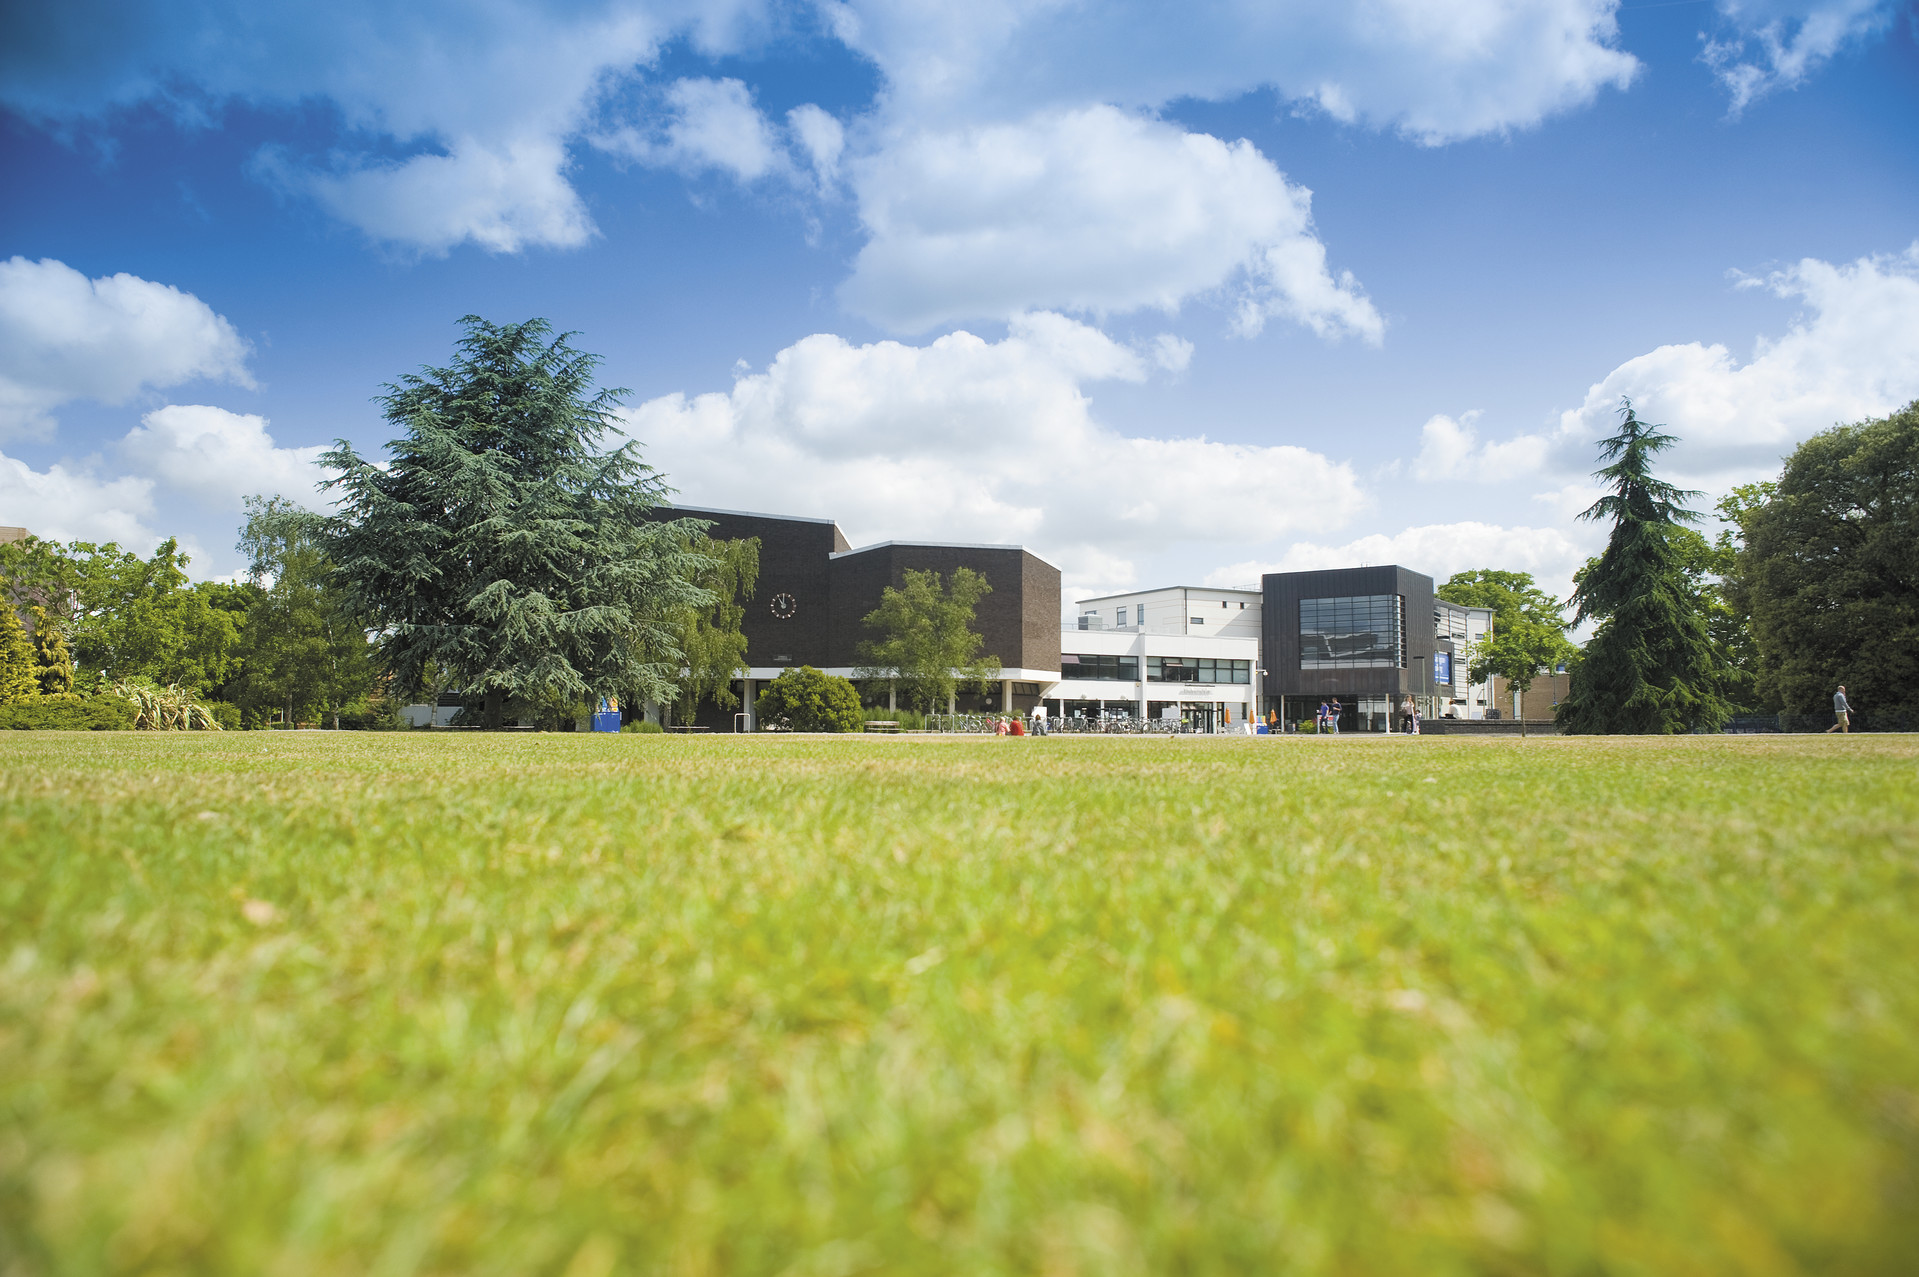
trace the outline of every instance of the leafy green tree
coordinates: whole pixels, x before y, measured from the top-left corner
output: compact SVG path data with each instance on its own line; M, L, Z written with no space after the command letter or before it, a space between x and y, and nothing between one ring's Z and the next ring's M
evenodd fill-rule
M1531 574L1490 569L1457 572L1435 591L1437 598L1463 606L1488 608L1493 611L1495 633L1522 620L1564 631L1563 602L1539 589Z
M247 519L236 547L249 559L249 577L263 592L246 617L245 673L238 703L283 707L289 723L316 716L329 716L337 729L341 710L370 691L375 677L365 625L339 581L323 545L324 519L284 499L253 497L246 501Z
M1496 675L1506 681L1511 688L1523 698L1538 675L1574 658L1578 650L1566 639L1559 625L1532 620L1522 616L1501 626L1496 621L1492 638L1475 652L1468 674L1470 682L1481 683ZM1520 720L1522 737L1527 733L1523 714Z
M1919 719L1919 400L1884 418L1836 427L1803 442L1788 459L1777 484L1751 490L1729 509L1744 541L1731 570L1731 596L1750 611L1760 692L1787 710L1808 714L1828 707L1834 687L1844 684L1853 703L1887 715Z
M598 441L619 426L615 411L626 391L593 389L597 357L575 350L543 320L499 326L468 315L454 362L390 384L381 401L388 421L400 429L385 466L362 458L342 439L326 457L342 507L329 528L329 546L355 605L378 626L377 656L401 693L418 694L430 663L452 672L462 691L481 699L486 724L499 725L510 703L535 706L595 702L603 696L668 703L675 698L682 659L679 624L687 608L710 606L710 594L693 583L704 563L688 546L698 522L648 518L667 490L661 477L640 461L633 441L603 453Z
M63 633L46 608L36 605L28 609L34 622L32 640L36 678L42 695L62 695L72 692L74 685L74 674L70 652Z
M758 582L760 539L714 540L703 535L693 538L690 548L701 561L693 582L710 595L712 603L684 609L678 642L685 665L675 712L682 722L691 722L702 700L726 709L735 709L741 702L731 689L731 681L748 673L746 639L742 631L746 601L750 600Z
M963 566L955 571L949 587L935 571L905 570L900 588L885 587L880 606L862 620L878 637L861 645L859 677L874 684L889 679L908 703L921 711L944 709L960 685L982 688L999 676L999 658L984 654L985 639L973 630L977 603L992 589L984 575Z
M1557 721L1570 732L1601 734L1654 734L1718 728L1732 711L1722 694L1728 667L1707 630L1705 611L1688 571L1678 532L1700 516L1678 504L1693 494L1653 477L1653 458L1677 440L1640 420L1626 400L1618 433L1599 442L1600 454L1610 463L1594 473L1613 489L1581 515L1588 520L1612 519L1613 525L1605 551L1576 577L1574 624L1593 618L1600 624L1571 672L1570 691L1557 709Z
M41 694L36 672L33 647L18 614L10 604L0 603L0 705L36 698Z
M849 680L824 673L810 665L787 670L766 685L756 700L756 714L761 727L804 732L852 732L862 730L863 722L859 694Z

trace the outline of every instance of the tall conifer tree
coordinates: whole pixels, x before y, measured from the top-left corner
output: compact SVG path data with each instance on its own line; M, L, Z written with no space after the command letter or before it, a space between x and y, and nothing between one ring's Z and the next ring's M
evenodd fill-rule
M379 658L404 692L418 693L431 666L452 672L455 687L482 699L488 725L497 725L510 704L540 712L605 696L666 702L674 698L682 661L678 626L686 608L711 605L711 594L693 584L703 564L689 544L704 524L650 519L666 490L660 476L639 460L634 442L603 452L598 441L620 427L615 412L624 391L593 388L598 357L575 350L543 320L498 326L468 315L454 361L391 384L382 401L388 421L400 429L385 467L362 458L343 440L322 460L340 473L330 484L341 493L341 511L331 526L329 550L357 605L379 628Z
M1601 734L1660 734L1719 727L1732 712L1722 693L1727 668L1708 632L1704 608L1674 534L1700 516L1679 503L1697 494L1658 480L1652 473L1653 458L1677 440L1637 418L1629 400L1623 402L1619 433L1599 442L1601 456L1610 463L1594 473L1613 489L1581 514L1586 520L1612 519L1613 525L1606 550L1581 573L1572 599L1576 625L1590 618L1601 623L1573 669L1569 694L1557 709L1557 721L1570 732Z

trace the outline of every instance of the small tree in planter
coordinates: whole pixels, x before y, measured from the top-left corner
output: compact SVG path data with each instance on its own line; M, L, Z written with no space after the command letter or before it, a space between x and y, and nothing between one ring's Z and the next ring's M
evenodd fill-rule
M859 697L851 681L826 674L810 665L786 671L767 685L756 700L756 710L761 726L800 732L852 732L861 730L863 719Z

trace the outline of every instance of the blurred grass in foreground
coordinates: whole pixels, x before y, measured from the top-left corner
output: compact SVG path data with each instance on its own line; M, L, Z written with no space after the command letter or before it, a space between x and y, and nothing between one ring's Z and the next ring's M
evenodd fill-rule
M1862 737L1472 741L675 739L658 737L299 734L49 736L0 739L0 1271L284 1274L535 1273L1820 1273L1908 1271L1919 1239L1919 739Z

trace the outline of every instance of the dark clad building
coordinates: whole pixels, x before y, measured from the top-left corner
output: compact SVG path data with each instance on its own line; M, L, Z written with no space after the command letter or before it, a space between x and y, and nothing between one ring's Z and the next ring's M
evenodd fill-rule
M960 566L983 574L991 588L977 608L975 628L985 641L986 653L999 659L1004 674L998 704L1025 708L1038 696L1038 684L1059 678L1060 570L1020 547L890 541L854 550L833 521L682 506L660 508L660 518L692 517L707 521L715 539L760 539L760 577L742 623L751 671L742 692L749 704L759 682L776 677L783 669L806 665L850 676L858 664L858 646L871 636L862 619L879 606L884 588L901 586L906 570L937 571L948 582Z
M1342 727L1379 730L1408 694L1422 699L1450 689L1434 683L1436 651L1451 652L1452 643L1437 640L1434 624L1434 583L1432 578L1396 565L1271 574L1262 577L1262 645L1267 703L1289 721L1310 720L1320 701L1337 697L1343 704ZM1445 675L1451 662L1445 659L1437 673Z

